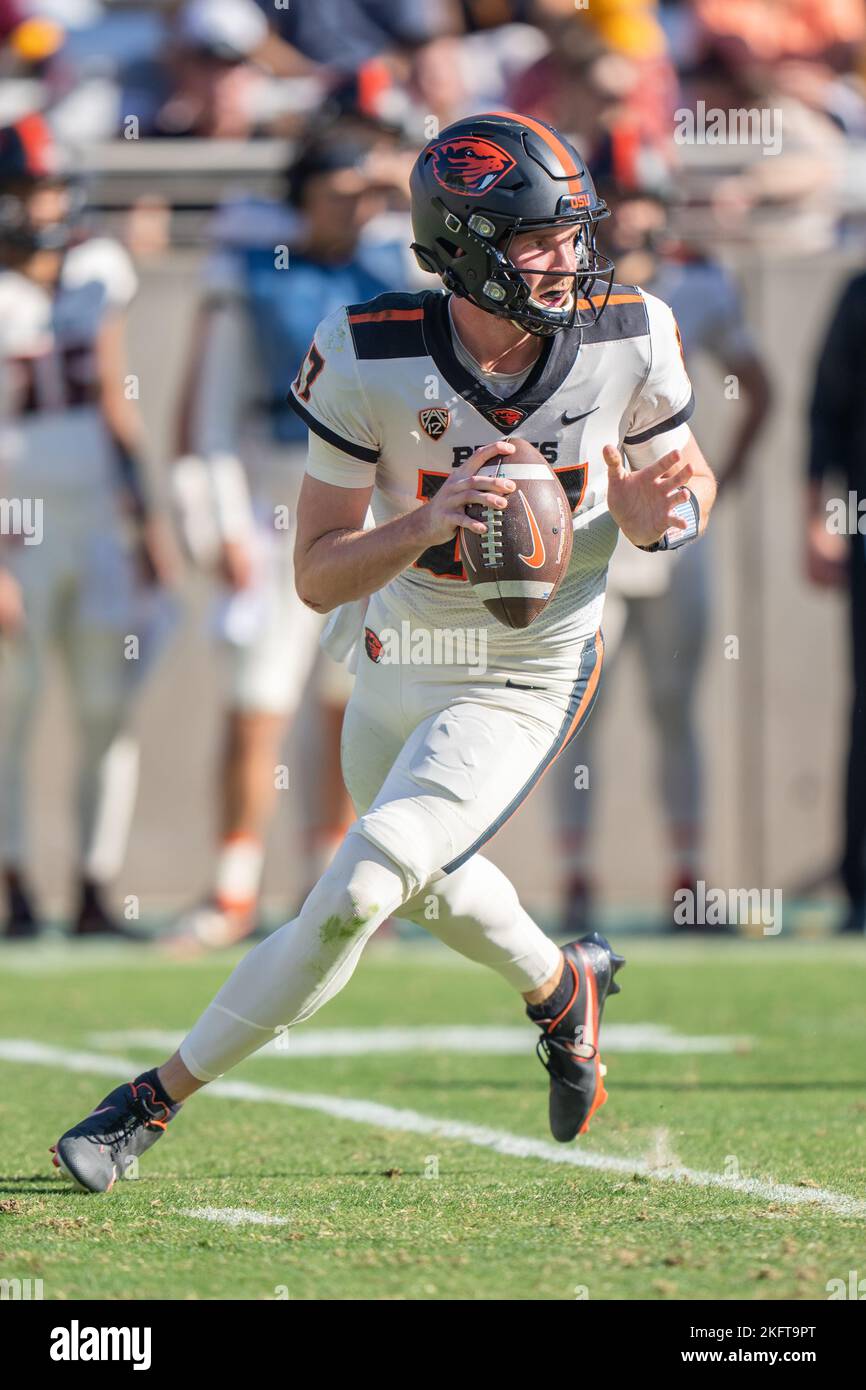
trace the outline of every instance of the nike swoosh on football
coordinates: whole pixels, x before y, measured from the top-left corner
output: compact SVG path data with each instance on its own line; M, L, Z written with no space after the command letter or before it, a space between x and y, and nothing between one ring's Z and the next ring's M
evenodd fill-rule
M518 558L532 568L539 568L545 564L546 554L544 543L534 513L523 492L520 492L520 497L529 523L533 546L532 552L528 555L519 554Z
M569 425L582 419L599 409L599 405L585 412L569 417L566 412L562 412L561 421L563 425Z

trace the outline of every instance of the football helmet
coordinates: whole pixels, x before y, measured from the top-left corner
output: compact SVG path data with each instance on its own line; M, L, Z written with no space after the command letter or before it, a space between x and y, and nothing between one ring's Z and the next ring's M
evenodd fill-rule
M8 126L0 127L0 243L23 255L42 249L62 249L70 242L75 212L74 199L70 190L69 210L65 215L49 223L34 224L28 211L28 196L39 186L69 186L69 176L62 168L59 154L51 133L43 117L34 111Z
M425 146L414 165L410 182L414 240L412 248L421 267L440 276L447 289L495 315L510 320L538 336L548 336L579 323L596 323L607 303L614 274L613 263L595 248L596 224L609 214L577 150L548 123L509 112L492 112L456 121ZM565 304L553 305L536 296L509 254L515 238L530 231L574 226L578 270L537 272L557 284L570 277L573 284Z

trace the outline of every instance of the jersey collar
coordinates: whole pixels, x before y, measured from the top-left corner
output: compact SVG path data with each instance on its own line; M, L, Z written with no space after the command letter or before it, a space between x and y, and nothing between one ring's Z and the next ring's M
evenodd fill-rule
M424 308L423 332L427 349L438 370L453 390L505 435L516 429L557 391L573 368L581 343L582 331L579 325L543 340L542 349L526 380L512 395L503 399L490 391L485 383L465 368L454 353L448 309L449 295L431 291L427 296Z

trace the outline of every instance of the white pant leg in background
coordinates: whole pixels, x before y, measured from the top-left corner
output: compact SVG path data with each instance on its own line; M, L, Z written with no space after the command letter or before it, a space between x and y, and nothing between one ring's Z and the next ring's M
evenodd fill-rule
M633 600L629 627L639 650L657 740L662 800L668 824L674 834L698 836L703 820L702 763L695 714L695 701L710 620L709 569L710 552L705 540L683 549L672 572L667 594Z
M298 499L304 475L305 448L283 447L259 440L249 448L254 457L249 470L259 476L260 494L254 503L255 529L249 540L253 564L252 584L220 602L216 629L225 644L230 668L229 701L232 710L293 716L299 707L312 675L320 697L331 703L346 702L353 684L347 671L321 652L318 642L326 619L302 603L295 589L293 563Z
M710 617L709 580L711 555L706 538L672 555L639 555L638 565L659 564L663 571L657 591L623 593L618 587L615 574L605 602L604 627L608 680L617 669L620 650L632 642L636 645L641 671L635 699L646 698L656 736L661 798L667 822L674 835L698 835L703 817L701 761L694 706ZM601 762L599 750L601 725L593 721L572 746L573 752L556 774L556 802L566 859L573 847L576 865L585 855L600 784ZM575 788L575 765L588 768L588 785Z
M95 863L114 874L123 858L137 781L137 757L134 749L125 748L122 767L108 768L113 743L120 733L130 701L134 674L125 657L124 645L133 613L133 574L114 510L97 499L60 503L55 499L51 508L53 523L40 546L15 545L6 561L23 589L25 628L16 637L3 639L0 684L4 709L0 745L0 850L6 863L22 863L26 857L26 775L32 722L43 694L49 651L57 648L65 666L79 739L77 825L81 864ZM109 787L112 795L110 844L97 844L108 817L102 814ZM119 777L122 772L124 785L120 796Z

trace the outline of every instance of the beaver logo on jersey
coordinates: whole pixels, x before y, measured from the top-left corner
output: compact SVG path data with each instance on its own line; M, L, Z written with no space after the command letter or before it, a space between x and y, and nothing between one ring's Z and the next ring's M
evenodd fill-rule
M486 192L498 183L515 167L516 161L510 154L492 141L476 137L466 137L458 139L446 140L432 148L434 176L441 186L447 189L470 196L476 196Z
M375 663L379 662L383 648L383 644L379 638L371 628L365 626L365 647L368 657Z
M435 441L442 437L450 423L451 416L448 408L431 408L419 410L419 420L422 427L429 437Z
M524 418L524 412L518 408L505 406L494 408L486 412L488 419L498 426L506 430L514 429Z

